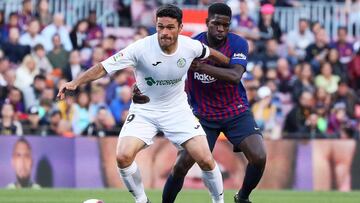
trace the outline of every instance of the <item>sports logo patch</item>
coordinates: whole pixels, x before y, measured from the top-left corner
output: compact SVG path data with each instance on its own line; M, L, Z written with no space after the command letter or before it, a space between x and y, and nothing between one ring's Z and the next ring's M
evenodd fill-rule
M231 58L236 59L246 60L247 57L242 53L234 53L233 57Z
M177 62L177 66L180 68L183 68L186 64L186 60L184 58L180 58Z
M116 62L120 60L123 56L123 53L120 52L118 53L113 56L113 60Z

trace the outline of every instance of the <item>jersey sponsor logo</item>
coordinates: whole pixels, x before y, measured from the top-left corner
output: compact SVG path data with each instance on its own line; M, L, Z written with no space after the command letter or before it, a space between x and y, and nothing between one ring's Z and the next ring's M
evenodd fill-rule
M247 57L242 53L234 53L233 57L231 58L233 59L237 59L246 60Z
M154 66L156 66L163 62L159 61L156 61L158 62L151 64Z
M116 62L120 60L123 56L123 53L120 52L118 53L113 56L113 60Z
M168 80L156 80L151 77L146 77L148 78L144 78L147 84L147 85L152 86L161 86L170 85L174 85L178 83L182 80L181 78Z
M206 84L208 83L212 83L216 81L217 79L213 77L203 73L204 74L201 74L197 72L195 72L194 75L194 79L197 80L201 81L201 82Z
M177 61L177 65L179 68L183 68L186 64L186 59L185 58L181 58Z

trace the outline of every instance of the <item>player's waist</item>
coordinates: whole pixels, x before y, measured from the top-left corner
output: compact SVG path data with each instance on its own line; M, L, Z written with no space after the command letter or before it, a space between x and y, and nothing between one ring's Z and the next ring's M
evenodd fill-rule
M234 109L236 108L230 108L224 109L226 108L218 109L204 108L198 107L194 107L193 109L193 113L198 117L208 120L221 120L239 116L243 114L245 113L243 112L249 111L249 107L246 105L245 105L240 108Z

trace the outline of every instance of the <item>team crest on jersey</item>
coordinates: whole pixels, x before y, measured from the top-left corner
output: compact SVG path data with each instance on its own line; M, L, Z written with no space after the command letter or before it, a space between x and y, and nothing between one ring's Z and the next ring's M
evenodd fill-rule
M123 53L120 52L116 54L113 56L113 59L115 62L120 60L123 56Z
M180 58L177 62L177 66L180 68L182 68L186 65L186 61L185 58Z

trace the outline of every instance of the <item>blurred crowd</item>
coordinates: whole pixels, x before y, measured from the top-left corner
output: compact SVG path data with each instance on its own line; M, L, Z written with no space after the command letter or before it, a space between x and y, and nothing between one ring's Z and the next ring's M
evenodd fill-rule
M105 28L98 24L95 10L90 11L88 17L78 21L74 26L66 25L62 13L49 13L49 2L45 0L38 0L35 7L31 0L22 0L22 9L4 16L5 11L0 11L0 134L4 135L79 136L117 136L126 118L131 101L132 92L131 88L135 81L132 67L125 69L81 87L76 91L68 93L66 99L62 101L55 100L58 86L73 79L93 65L113 55L119 49L118 36L104 33ZM231 30L247 39L249 44L248 67L243 79L254 116L265 137L269 139L292 138L357 138L360 127L360 40L344 27L338 27L337 36L331 38L319 22L312 22L305 18L300 19L296 29L286 33L281 30L279 23L274 20L274 13L278 6L298 6L300 1L284 0L228 0L227 3L232 7L234 15L232 21ZM130 42L140 39L154 32L154 12L161 3L176 3L176 1L120 0L116 2L121 25L135 30ZM214 2L210 0L187 0L182 2L187 5L204 6ZM360 1L352 1L353 8L360 8Z

